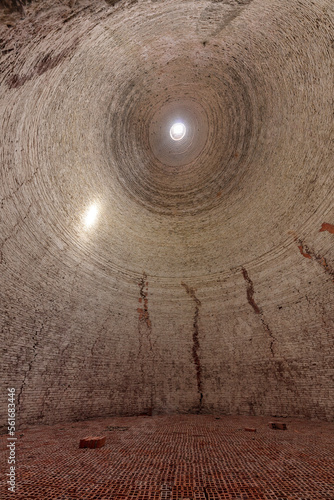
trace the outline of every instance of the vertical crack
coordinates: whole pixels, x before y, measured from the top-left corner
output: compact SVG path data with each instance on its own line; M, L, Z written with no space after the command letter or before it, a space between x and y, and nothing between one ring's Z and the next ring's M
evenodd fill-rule
M39 342L40 338L39 340L38 336L41 335L44 328L44 326L42 323L40 330L40 331L36 330L33 336L33 344L32 348L33 352L33 356L28 365L28 367L24 374L23 380L17 397L17 404L18 412L20 411L21 405L21 398L26 382L35 360L37 355L37 349Z
M145 322L149 329L150 327L151 329L151 322L149 317L148 304L148 287L147 274L144 272L142 277L139 283L140 290L140 294L139 303L142 304L142 307L138 308L137 311L139 314L139 320ZM145 285L146 287L146 291L144 291Z
M264 321L263 313L262 309L259 307L255 301L254 296L255 290L254 292L254 287L253 283L248 274L247 270L242 266L242 273L245 280L247 284L247 299L249 304L250 304L254 311L259 317L263 327L268 334L270 338L270 348L271 354L274 358L275 353L274 350L274 344L277 340L274 336L269 326L265 320Z
M152 414L156 394L155 381L155 355L152 342L152 325L149 314L148 303L148 287L147 274L143 271L143 275L138 284L139 288L140 288L138 301L141 307L136 308L139 315L139 351L138 356L141 356L140 369L143 381L145 380L144 359L143 346L144 334L148 343L149 353L152 365L151 382L151 406L148 410L148 414Z
M144 271L143 276L138 284L140 288L140 296L138 301L142 306L136 309L139 315L139 323L147 327L146 329L147 339L149 343L150 352L152 353L153 349L151 336L152 332L152 327L148 309L148 286L147 275ZM140 353L142 346L142 336L141 329L139 326L140 340Z
M325 272L330 276L334 283L334 270L328 263L325 258L316 253L315 252L315 251L311 249L301 240L295 240L297 241L300 252L303 257L316 261L319 265L321 265Z
M201 413L203 401L202 382L202 369L200 359L198 352L200 348L199 339L199 331L198 327L199 315L199 309L201 305L201 301L197 298L195 294L195 290L189 287L184 283L182 281L181 285L185 288L188 295L194 300L195 304L195 310L193 324L193 340L192 355L196 371L197 386L197 390L199 394L199 402L198 406L197 413Z
M261 315L262 313L261 309L259 307L256 303L254 299L254 288L253 283L248 274L247 270L243 267L242 266L242 270L243 276L247 284L247 299L249 303L253 309L255 313Z

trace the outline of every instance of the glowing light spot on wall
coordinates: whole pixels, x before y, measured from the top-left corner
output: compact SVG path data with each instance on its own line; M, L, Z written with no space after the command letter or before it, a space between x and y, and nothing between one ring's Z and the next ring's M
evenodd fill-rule
M90 206L86 213L84 217L84 224L86 228L91 227L96 221L98 213L98 209L96 204L94 204Z

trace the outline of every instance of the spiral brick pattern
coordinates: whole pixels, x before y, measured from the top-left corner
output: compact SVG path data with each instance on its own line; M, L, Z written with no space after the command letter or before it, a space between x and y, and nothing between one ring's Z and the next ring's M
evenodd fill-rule
M0 169L0 302L4 382L16 388L20 422L51 422L100 416L152 413L210 413L301 416L333 420L334 386L333 344L334 340L334 233L333 104L334 8L330 0L270 0L218 0L58 1L6 2L1 12ZM182 140L173 142L168 131L175 121L184 121L188 131ZM84 218L93 205L98 215L88 228Z

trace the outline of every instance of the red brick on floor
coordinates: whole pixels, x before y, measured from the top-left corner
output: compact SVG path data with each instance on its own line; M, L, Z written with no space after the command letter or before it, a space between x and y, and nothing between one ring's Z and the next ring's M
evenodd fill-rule
M287 427L286 423L278 422L270 422L269 425L269 427L273 429L286 430L287 428Z
M88 437L81 439L80 438L79 448L92 448L90 449L100 448L104 446L106 442L106 436L98 437Z
M6 450L7 436L1 436L2 450L0 485L0 499L31 500L263 500L334 500L334 424L330 422L309 421L286 418L288 429L283 432L274 432L268 425L268 417L234 417L199 415L170 416L137 417L96 419L83 422L31 427L17 432L16 454L17 458L16 494L9 493L6 488L7 459ZM107 436L105 446L94 450L77 447L83 436ZM245 432L245 428L256 429L256 433Z

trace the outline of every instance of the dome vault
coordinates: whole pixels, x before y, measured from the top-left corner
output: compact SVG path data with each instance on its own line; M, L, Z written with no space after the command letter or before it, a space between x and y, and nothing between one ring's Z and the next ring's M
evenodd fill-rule
M0 218L0 317L4 355L2 365L6 384L16 387L21 422L51 422L113 414L172 413L282 414L333 419L334 180L333 157L333 5L329 0L291 2L287 0L157 1L83 2L7 2L1 11ZM173 125L184 124L185 135L173 141Z

